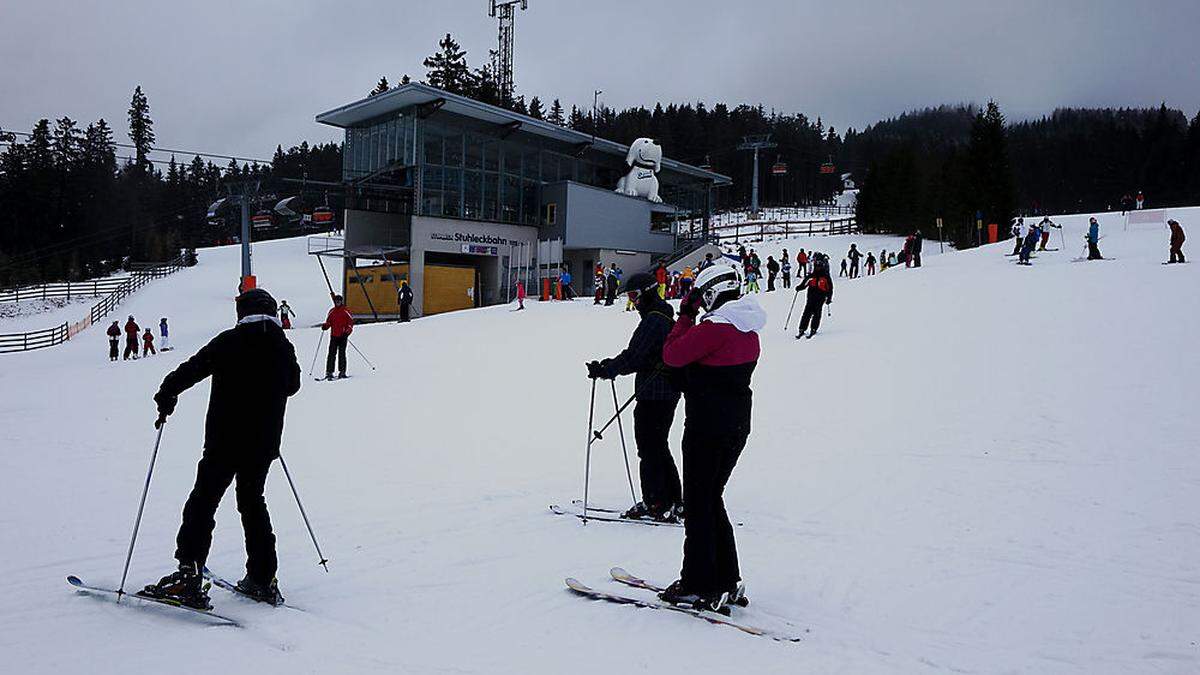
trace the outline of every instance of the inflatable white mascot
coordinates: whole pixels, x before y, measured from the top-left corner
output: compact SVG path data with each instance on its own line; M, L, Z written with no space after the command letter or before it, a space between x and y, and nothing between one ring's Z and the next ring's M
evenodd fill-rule
M645 198L654 203L661 203L663 199L659 198L659 183L655 174L661 169L662 159L662 149L651 138L637 138L630 147L625 162L631 167L629 173L620 179L615 191L628 196Z

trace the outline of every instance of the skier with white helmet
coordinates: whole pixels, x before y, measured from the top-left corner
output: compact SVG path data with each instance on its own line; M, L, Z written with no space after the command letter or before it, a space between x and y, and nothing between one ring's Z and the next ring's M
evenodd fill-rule
M766 324L766 313L752 297L742 295L743 274L737 267L721 264L705 269L696 279L695 287L681 303L679 318L664 344L663 361L669 367L682 369L685 404L685 428L682 442L683 464L683 498L687 508L683 562L679 579L659 595L664 601L716 611L731 603L743 604L745 590L741 580L732 525L724 507L723 492L749 436L752 399L750 383L760 352L758 331Z
M683 514L680 478L668 445L669 436L680 394L671 376L663 367L662 360L664 341L674 325L674 310L670 304L658 296L658 281L650 273L637 273L630 277L626 285L626 292L642 317L626 348L615 357L587 363L589 378L614 379L620 375L636 374L635 384L634 435L638 452L642 499L622 515L623 518L676 522Z

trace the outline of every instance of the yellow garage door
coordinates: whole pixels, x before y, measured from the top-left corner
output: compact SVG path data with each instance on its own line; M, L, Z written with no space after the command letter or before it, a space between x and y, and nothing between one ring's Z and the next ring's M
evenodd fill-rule
M445 312L475 307L475 295L476 272L473 267L448 266L443 265L426 265L424 269L423 298L423 315L430 315Z
M409 265L406 263L387 266L363 266L346 270L346 304L352 314L362 316L370 316L373 310L380 315L395 315L399 312L397 292L396 288L400 281L408 279Z

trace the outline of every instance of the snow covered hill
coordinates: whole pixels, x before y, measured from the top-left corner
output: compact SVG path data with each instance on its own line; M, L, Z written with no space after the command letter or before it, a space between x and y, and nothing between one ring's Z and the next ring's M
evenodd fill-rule
M273 673L280 672L667 673L926 672L1185 673L1200 670L1195 631L1200 619L1196 386L1200 363L1191 353L1200 324L1200 266L1165 266L1167 234L1152 226L1123 229L1120 215L1102 214L1102 251L1116 260L1074 263L1087 217L1064 217L1064 250L1039 254L1029 268L1013 265L1009 242L943 255L927 240L924 267L837 283L832 313L815 340L798 342L782 329L792 295L784 291L759 296L770 317L756 378L753 434L727 492L751 599L746 620L788 618L808 630L802 644L778 644L680 615L586 601L563 589L566 575L603 588L611 565L666 583L678 574L681 530L574 521L545 508L581 496L589 385L583 362L619 352L636 322L634 314L581 302L488 308L356 329L353 340L378 368L372 372L352 350L350 381L305 384L289 405L283 449L332 571L322 572L282 472L274 468L266 490L280 549L281 590L302 612L270 609L212 590L218 610L244 621L245 629L211 627L171 610L131 609L74 593L64 576L117 585L154 437L152 396L164 374L234 319L237 248L202 250L200 264L140 290L120 310L147 325L170 316L175 351L135 362L109 364L98 328L61 347L0 359L0 549L0 646L7 673L173 672ZM199 458L207 383L185 394L166 428L128 584L136 589L170 570L179 515ZM257 244L254 259L261 285L294 307L300 327L320 322L328 305L324 282L302 239ZM593 451L592 499L622 506L630 500L617 435L609 432ZM220 511L210 566L228 577L240 577L243 554L238 514L228 494ZM760 255L816 247L838 259L859 238L801 239L760 245ZM289 333L308 372L321 331L303 327ZM613 410L607 385L598 389L597 418ZM1197 209L1173 214L1187 227L1200 222ZM623 401L633 383L623 378L616 393ZM677 456L683 408L672 437Z

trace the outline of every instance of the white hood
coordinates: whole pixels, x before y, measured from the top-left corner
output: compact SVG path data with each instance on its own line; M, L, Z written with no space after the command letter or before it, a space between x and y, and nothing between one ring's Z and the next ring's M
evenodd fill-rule
M282 327L281 321L276 317L272 315L267 315L258 314L254 315L249 315L237 321L238 325L266 321L274 323L278 326Z
M761 330L766 324L767 316L765 311L752 296L747 295L735 301L727 302L715 310L704 315L700 320L716 323L729 323L742 332L755 332Z

